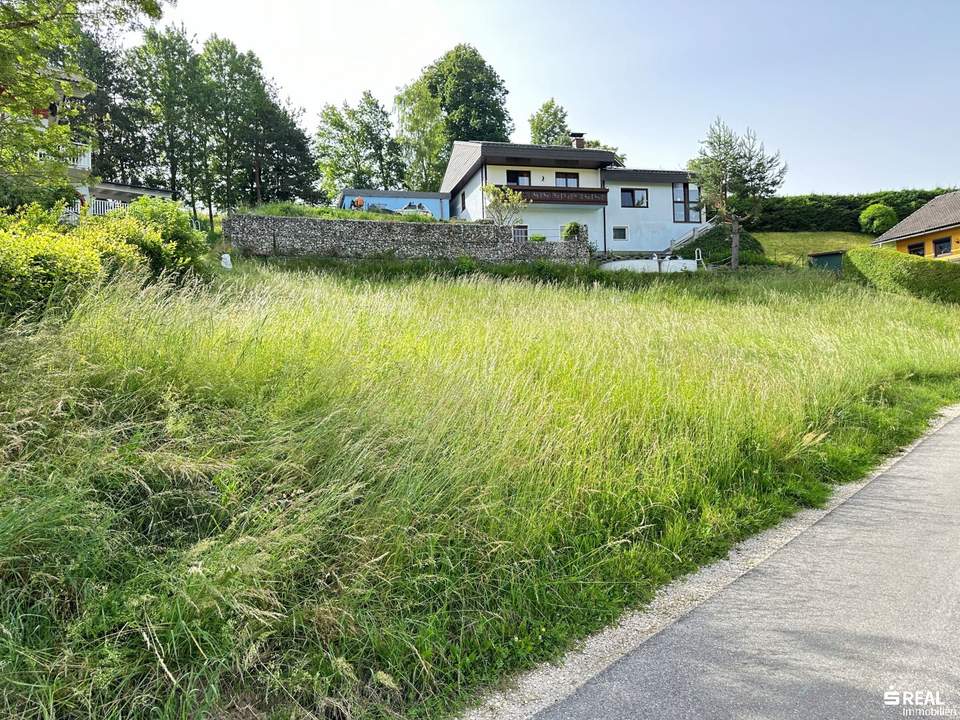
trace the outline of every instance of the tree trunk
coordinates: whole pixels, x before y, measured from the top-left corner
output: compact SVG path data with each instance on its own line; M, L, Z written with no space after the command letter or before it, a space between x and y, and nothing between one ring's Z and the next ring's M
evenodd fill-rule
M255 188L256 204L259 205L263 203L262 186L262 175L261 177L262 167L260 156L255 157L254 170L254 178Z
M731 269L735 271L739 268L740 240L740 222L738 217L734 215L731 221L731 248L732 252L731 261Z

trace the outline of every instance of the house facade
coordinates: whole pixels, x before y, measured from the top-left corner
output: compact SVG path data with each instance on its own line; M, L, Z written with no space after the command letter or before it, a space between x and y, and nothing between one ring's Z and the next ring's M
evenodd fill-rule
M607 253L664 252L707 226L699 205L699 190L686 171L647 170L622 168L613 152L585 147L582 134L572 134L571 146L551 146L494 142L455 142L440 190L449 194L451 219L470 220L487 220L487 199L482 187L489 184L510 188L520 193L528 203L515 230L516 237L558 241L564 225L573 221L587 227L589 242L598 251Z
M954 191L936 197L876 239L872 244L919 256L951 261L960 261L960 191Z

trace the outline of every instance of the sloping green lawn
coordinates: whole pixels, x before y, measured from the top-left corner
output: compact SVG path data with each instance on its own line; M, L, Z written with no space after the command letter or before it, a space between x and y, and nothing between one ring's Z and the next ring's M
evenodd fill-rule
M634 289L496 279L475 273L461 277L362 277L354 271L299 272L243 261L222 281L177 287L120 280L95 290L68 313L0 329L0 716L20 720L200 720L204 718L404 720L444 717L480 688L555 654L649 598L659 585L725 553L730 544L828 496L830 483L859 477L881 457L921 432L931 412L960 395L960 307L903 297L893 304L877 291L825 274L774 269L651 278Z
M850 248L869 244L874 238L871 234L840 232L758 232L753 234L762 244L767 256L778 263L806 265L808 253L835 250L846 250Z

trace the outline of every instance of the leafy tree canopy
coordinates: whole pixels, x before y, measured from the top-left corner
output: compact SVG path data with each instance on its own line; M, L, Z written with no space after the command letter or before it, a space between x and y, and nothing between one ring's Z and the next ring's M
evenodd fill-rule
M545 145L568 145L570 141L570 129L567 123L567 111L552 98L540 105L538 110L530 116L529 120L531 137L531 143Z
M601 149L613 152L618 162L623 166L626 162L626 158L625 154L619 151L618 147L603 143L602 141L595 139L587 139L585 143L585 147L595 149Z
M324 191L331 195L346 187L372 188L386 190L396 189L401 187L404 171L399 142L391 136L391 122L388 112L369 91L365 91L355 108L346 103L339 108L331 104L326 105L321 112L320 123L314 142Z
M502 79L472 45L459 44L424 70L422 79L432 95L438 99L445 116L446 133L449 141L466 140L508 141L514 126L505 106L506 97L508 92Z
M0 184L10 205L49 194L68 195L71 181L65 164L78 152L73 131L66 121L76 115L78 101L93 89L79 74L76 55L81 39L81 28L131 22L144 15L155 18L160 17L160 0L0 0L0 154Z
M402 88L394 101L398 118L397 137L406 168L404 178L405 187L413 190L433 192L439 190L445 169L449 145L443 113L439 99L431 95L425 83L421 80Z

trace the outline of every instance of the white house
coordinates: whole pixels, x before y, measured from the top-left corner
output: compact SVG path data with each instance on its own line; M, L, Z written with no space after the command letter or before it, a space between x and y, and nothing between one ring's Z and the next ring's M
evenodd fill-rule
M561 227L572 220L586 226L590 243L600 252L663 252L707 226L699 205L699 191L687 171L627 169L621 166L612 152L584 147L583 134L574 133L571 146L553 146L481 141L455 141L440 190L450 196L450 218L476 220L485 218L487 201L482 186L489 184L505 186L520 192L529 203L524 210L522 223L514 228L518 237L544 236L546 240L559 241Z

